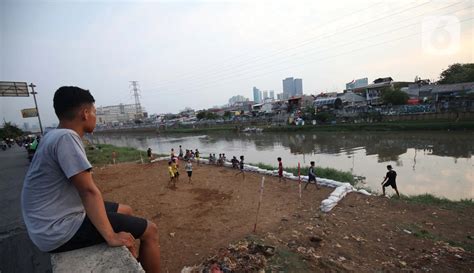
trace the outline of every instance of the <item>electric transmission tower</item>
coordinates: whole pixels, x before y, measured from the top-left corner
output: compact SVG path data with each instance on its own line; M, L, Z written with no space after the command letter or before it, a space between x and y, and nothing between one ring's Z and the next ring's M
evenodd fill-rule
M143 116L140 101L140 97L139 90L138 81L130 81L133 94L135 101L136 119L141 119Z

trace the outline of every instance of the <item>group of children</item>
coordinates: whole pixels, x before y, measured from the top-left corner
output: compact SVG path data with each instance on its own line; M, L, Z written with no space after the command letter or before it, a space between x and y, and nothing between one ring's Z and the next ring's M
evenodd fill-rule
M186 149L186 153L183 153L182 146L179 144L179 153L176 157L173 147L171 150L170 157L168 164L168 170L170 177L169 183L176 187L176 183L179 179L179 160L185 160L185 170L188 176L188 183L192 183L192 172L193 170L192 161L196 160L196 161L199 166L200 154L199 149L195 149L195 151ZM390 186L396 191L397 196L400 196L396 184L396 172L392 170L392 166L388 165L387 168L389 170L382 183L383 195L385 195L385 187ZM311 160L308 170L308 179L304 188L305 190L310 183L314 183L319 191L319 187L317 183L316 175L315 162ZM232 163L232 168L239 169L239 171L236 175L242 174L243 178L245 178L244 167L244 157L242 154L239 161L234 155L230 162ZM209 153L209 163L218 165L219 166L224 166L226 159L225 153L219 154L219 158L216 158L216 155ZM281 157L277 157L278 165L278 171L279 181L287 181L283 174L283 165ZM150 163L153 158L151 148L148 148L147 153Z
M186 153L183 153L182 146L179 144L179 153L177 157L173 148L171 149L170 158L168 165L168 170L170 178L169 184L176 188L176 182L179 181L179 160L185 160L185 170L188 176L188 183L192 183L192 174L193 168L192 161L196 161L199 166L200 157L199 150L195 148L195 151L186 149ZM318 190L319 188L316 179L315 161L311 161L308 173L308 180L304 188L305 190L309 184L313 182ZM234 155L231 160L232 168L239 169L239 171L236 175L242 174L243 178L245 178L244 167L244 157L242 154L239 161ZM219 154L219 158L216 158L216 155L209 153L209 163L218 165L219 166L223 166L226 161L225 153ZM278 171L279 181L286 180L286 179L283 175L283 165L282 160L279 156L277 159L278 163ZM151 150L149 147L148 151L148 155L151 161Z
M192 170L193 172L192 160L196 160L199 166L199 160L200 158L198 149L195 149L195 153L193 150L186 150L186 152L184 155L181 144L179 147L179 153L176 157L173 147L171 150L170 157L168 164L168 171L170 176L169 185L172 185L175 189L176 185L176 182L179 181L179 160L181 159L185 161L185 170L188 176L188 183L192 184Z
M219 166L224 166L225 161L226 163L226 158L225 153L219 154L219 158L216 158L216 155L210 153L209 156L209 163L211 164L215 164ZM235 156L234 157L235 159Z

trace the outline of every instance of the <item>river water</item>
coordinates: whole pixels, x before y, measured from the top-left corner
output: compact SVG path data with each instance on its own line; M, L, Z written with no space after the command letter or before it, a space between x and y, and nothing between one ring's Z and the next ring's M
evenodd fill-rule
M429 193L454 200L474 198L474 132L334 132L256 133L250 134L231 132L196 135L182 134L177 135L129 134L103 135L94 135L93 139L95 143L102 143L132 147L145 150L149 147L156 153L169 154L172 147L177 151L180 144L185 149L199 149L202 155L225 153L227 158L244 155L247 163L264 163L277 166L276 158L281 156L284 166L297 166L299 161L304 167L314 160L317 166L328 167L351 172L356 175L365 177L365 181L358 185L381 192L380 184L386 172L386 165L392 165L397 173L397 183L400 193L410 195Z

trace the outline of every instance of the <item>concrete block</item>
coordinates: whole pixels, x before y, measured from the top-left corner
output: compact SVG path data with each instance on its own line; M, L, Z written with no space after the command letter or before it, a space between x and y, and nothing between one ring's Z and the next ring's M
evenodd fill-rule
M143 273L145 272L141 266L128 250L125 246L119 247L110 247L104 243L89 247L61 253L52 254L51 256L52 272L57 273L84 272L132 272Z

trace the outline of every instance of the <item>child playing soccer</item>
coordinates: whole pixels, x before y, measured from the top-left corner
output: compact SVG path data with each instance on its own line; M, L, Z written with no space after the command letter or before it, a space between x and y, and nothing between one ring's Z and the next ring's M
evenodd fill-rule
M189 159L185 165L185 171L187 172L188 176L188 182L191 183L192 177L192 164L190 160Z
M174 187L176 186L175 179L175 174L173 170L172 163L170 160L168 163L169 167L168 165L168 170L170 177L170 179L168 185L173 184L173 188Z
M245 179L244 166L244 157L242 154L240 157L239 168L240 166L240 172L237 173L236 176L241 173L242 173L244 179Z
M316 162L312 161L310 162L310 166L308 170L308 180L304 188L305 189L306 189L309 183L314 182L315 185L318 190L319 190L319 185L318 187L316 178L315 169L315 163Z
M286 180L286 179L283 175L283 166L281 157L279 157L277 158L278 162L278 170L279 182L283 181L282 180L282 178L285 182Z
M176 159L175 157L172 161L172 168L174 175L176 183L177 182L179 181L179 175L178 164Z

